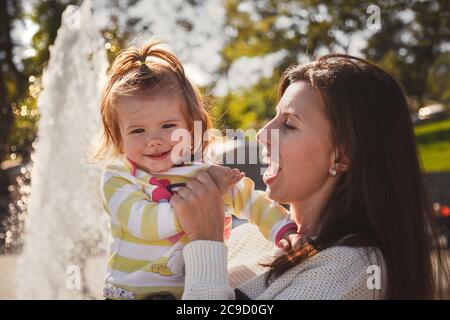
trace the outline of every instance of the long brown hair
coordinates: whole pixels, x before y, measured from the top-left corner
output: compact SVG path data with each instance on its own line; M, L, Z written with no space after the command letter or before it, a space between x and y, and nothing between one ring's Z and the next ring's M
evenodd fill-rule
M286 70L280 82L279 99L292 82L304 81L320 91L326 107L326 113L332 128L332 141L336 150L344 150L349 162L349 170L339 175L339 180L322 213L318 238L308 241L299 248L281 256L271 263L267 278L267 283L321 250L336 245L338 241L350 235L358 235L338 244L349 246L372 246L378 248L382 255L386 265L388 281L387 298L398 299L433 299L437 282L442 283L440 276L448 280L448 267L434 227L434 216L421 173L413 128L405 95L399 83L384 70L365 60L342 54L328 54L308 64L293 66Z

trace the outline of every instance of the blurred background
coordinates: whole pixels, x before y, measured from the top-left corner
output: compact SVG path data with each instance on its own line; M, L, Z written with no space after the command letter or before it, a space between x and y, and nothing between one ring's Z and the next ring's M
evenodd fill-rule
M105 250L104 230L91 225L103 219L89 221L76 233L70 233L66 217L71 216L84 220L85 216L76 216L78 211L89 211L75 200L76 194L62 195L57 183L51 184L54 167L63 164L60 172L71 191L81 186L74 177L78 174L95 177L97 173L82 166L85 150L78 146L86 143L70 126L89 133L98 123L98 109L87 107L79 93L88 90L96 103L104 72L120 50L130 44L139 44L153 37L166 39L185 65L188 75L208 96L216 128L259 128L274 115L277 98L277 85L282 71L292 64L306 62L315 56L331 52L344 52L364 57L388 70L403 85L408 98L423 167L443 241L448 243L450 231L450 3L446 0L414 1L371 1L261 0L255 1L233 0L170 0L166 1L138 0L89 1L89 12L80 15L76 8L84 1L66 1L0 0L0 271L0 298L95 298L99 295L94 287L102 281L102 269L98 274L86 271L96 258L103 262ZM25 267L39 262L45 266L55 264L54 273L44 267L33 276L44 278L45 294L38 294L32 279L20 283ZM60 293L71 286L65 280L78 272L81 279L73 294ZM75 238L63 247L52 245L37 247L29 243L50 243L65 236ZM242 167L262 187L259 165ZM64 57L85 57L87 68L83 69L83 61L64 60ZM86 116L90 127L84 127L84 122L74 110ZM79 143L76 147L70 147L74 139ZM68 159L67 152L78 151ZM29 232L36 235L27 240ZM56 222L48 226L48 219ZM96 180L91 189L96 190Z

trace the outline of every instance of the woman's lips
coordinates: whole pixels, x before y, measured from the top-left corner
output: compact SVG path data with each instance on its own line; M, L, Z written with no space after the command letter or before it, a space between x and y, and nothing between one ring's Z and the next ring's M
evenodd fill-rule
M150 155L144 155L147 157L153 160L161 160L165 158L166 156L170 154L171 150L169 150L167 151L162 153Z
M269 161L269 165L267 169L264 173L263 178L264 183L268 185L272 183L278 176L281 170L281 168L279 165L279 164Z

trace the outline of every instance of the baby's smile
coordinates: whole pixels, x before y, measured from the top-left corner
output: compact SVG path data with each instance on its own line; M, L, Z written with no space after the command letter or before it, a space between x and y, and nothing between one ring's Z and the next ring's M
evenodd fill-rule
M168 149L170 150L159 152L155 152L147 154L144 154L144 156L149 158L153 160L161 160L166 158L166 156L170 155L172 150L173 149Z

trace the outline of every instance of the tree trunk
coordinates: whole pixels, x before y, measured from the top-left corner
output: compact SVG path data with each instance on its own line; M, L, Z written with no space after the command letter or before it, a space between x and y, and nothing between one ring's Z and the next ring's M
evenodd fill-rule
M6 82L8 78L7 73L15 79L18 93L23 90L24 83L20 83L22 78L14 64L12 59L13 45L10 34L11 32L11 20L10 13L8 10L8 1L0 1L0 163L6 158L9 153L9 139L14 121L14 117L11 103L12 103L10 95L7 91Z

